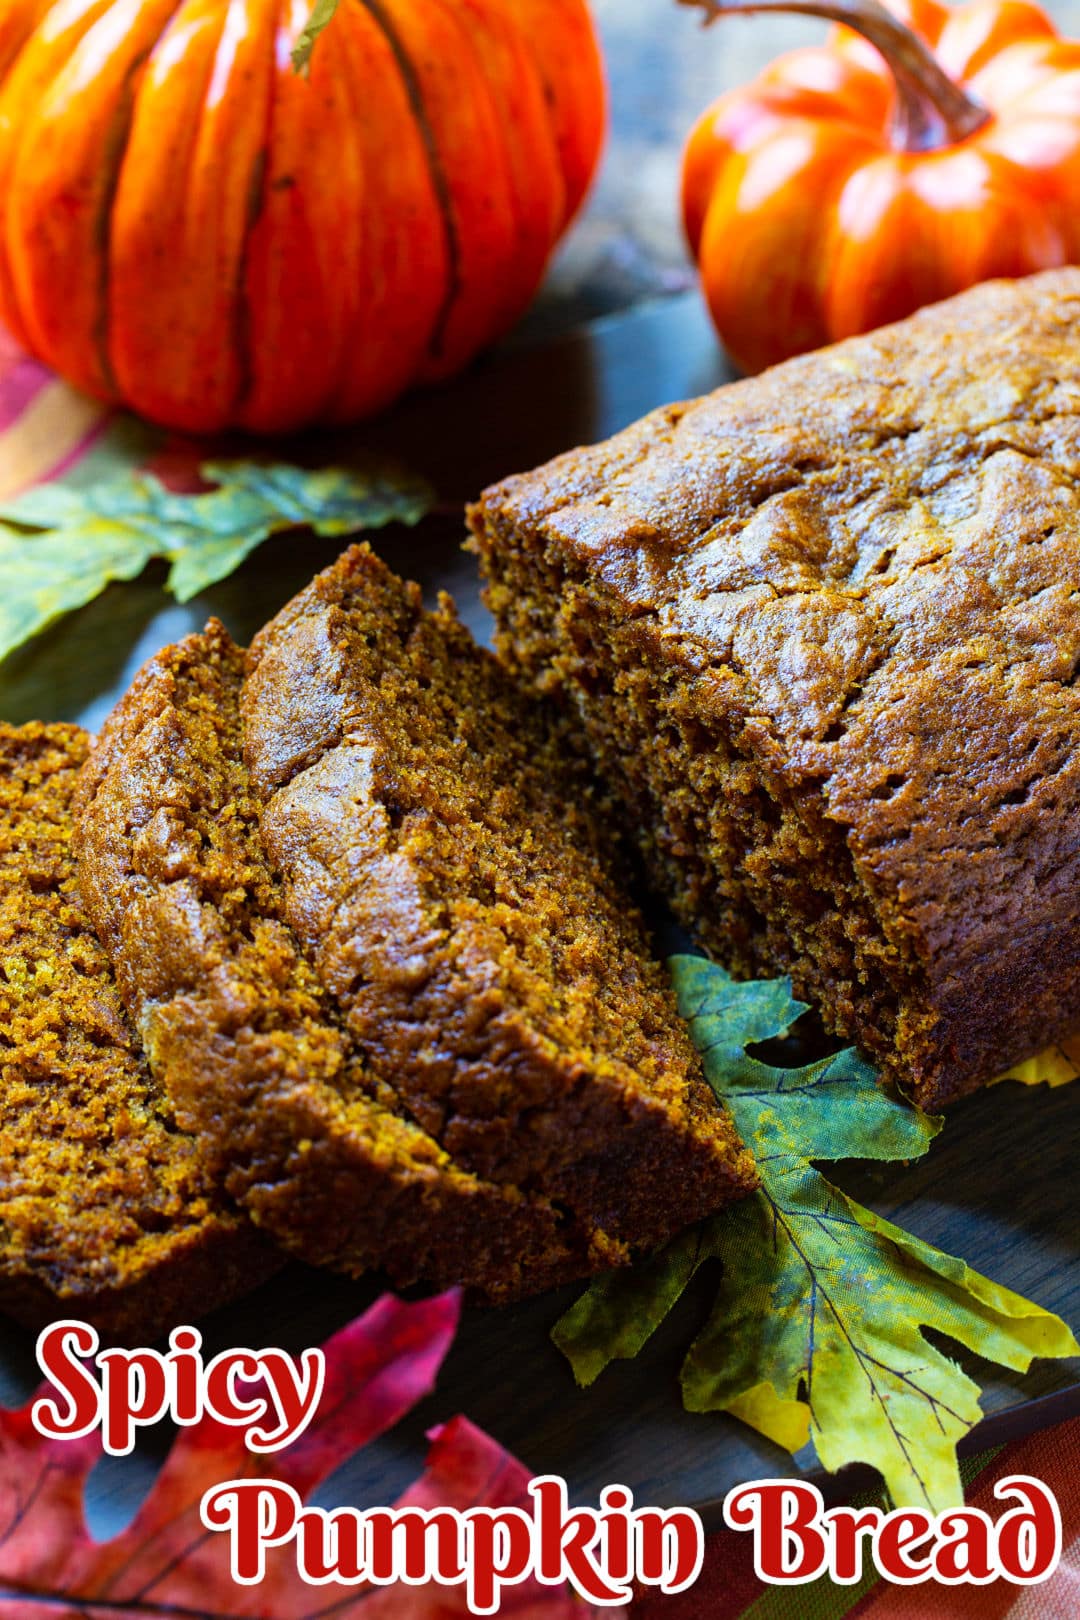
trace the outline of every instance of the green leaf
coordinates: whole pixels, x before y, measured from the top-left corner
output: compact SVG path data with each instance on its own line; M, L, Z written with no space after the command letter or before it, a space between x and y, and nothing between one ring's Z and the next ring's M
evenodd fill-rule
M292 53L292 62L295 71L305 77L309 75L312 53L316 42L337 11L339 0L316 0L309 18Z
M374 462L348 470L334 468L310 471L288 464L224 461L205 464L200 471L205 482L219 486L201 494L175 494L150 475L128 471L85 486L52 483L35 487L0 508L0 574L5 582L0 604L0 660L66 612L89 602L113 580L132 579L155 557L170 563L168 587L182 603L231 573L271 534L303 525L324 536L347 535L397 521L414 524L432 504L429 487L388 464Z
M923 1154L941 1126L880 1088L872 1069L851 1048L801 1068L776 1068L748 1049L786 1035L805 1008L792 999L788 980L735 983L722 969L700 958L677 957L671 965L680 1004L712 1084L732 1113L757 1162L762 1185L756 1194L693 1229L638 1267L601 1277L559 1321L553 1335L582 1385L591 1383L612 1360L636 1355L707 1260L721 1260L724 1272L711 1316L691 1347L682 1370L683 1401L690 1411L729 1411L794 1453L808 1442L830 1472L857 1460L877 1466L895 1504L942 1508L963 1502L955 1444L981 1417L978 1385L924 1336L923 1327L945 1335L992 1362L1023 1373L1035 1356L1064 1357L1080 1351L1063 1321L860 1206L814 1169L811 1160L906 1159Z
M26 535L0 525L0 577L4 582L0 600L0 659L62 615L94 599L111 581L135 578L155 554L153 544L125 528L100 522L93 525L75 525L30 541Z

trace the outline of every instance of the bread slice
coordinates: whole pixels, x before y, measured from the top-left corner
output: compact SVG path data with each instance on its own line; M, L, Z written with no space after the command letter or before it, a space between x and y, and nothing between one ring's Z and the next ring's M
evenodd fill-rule
M1080 605L1077 564L1080 541L1080 271L1070 268L1011 284L986 284L907 320L652 415L611 440L490 488L470 516L504 659L525 682L565 698L589 737L598 768L619 791L656 884L711 951L741 975L788 973L835 1033L854 1039L927 1108L961 1095L1080 1022Z
M261 803L265 848L283 877L286 914L355 1039L415 1117L463 1167L503 1184L538 1189L621 1242L652 1244L747 1186L750 1171L731 1124L704 1079L663 970L652 955L641 917L614 879L588 776L545 711L529 700L459 622L447 597L435 613L424 613L419 590L398 580L366 547L355 547L315 580L257 637L250 654L243 703L246 760Z
M251 1287L281 1263L270 1244L214 1189L190 1137L178 1131L125 1016L105 953L84 917L77 892L72 847L72 795L90 740L75 726L33 724L20 728L0 726L0 1308L33 1327L59 1315L88 1320L109 1338L146 1343L177 1321L189 1320Z
M434 617L365 550L356 550L304 592L256 642L241 711L242 656L217 624L153 660L114 714L86 771L81 808L81 872L86 905L102 933L151 1061L186 1126L198 1130L209 1162L256 1220L301 1257L352 1272L380 1265L399 1281L462 1282L491 1300L505 1300L628 1259L633 1246L653 1243L753 1184L752 1165L705 1085L635 917L601 872L585 810L499 822L521 765L533 800L546 773L549 796L563 778L553 746L495 668L444 609ZM555 882L565 884L579 937L559 935ZM605 1000L623 982L626 1032L617 1038ZM515 895L531 860L540 887ZM506 781L490 766L474 772L503 749ZM481 779L490 816L477 821ZM610 1035L599 1051L590 1019ZM529 861L507 841L532 844Z

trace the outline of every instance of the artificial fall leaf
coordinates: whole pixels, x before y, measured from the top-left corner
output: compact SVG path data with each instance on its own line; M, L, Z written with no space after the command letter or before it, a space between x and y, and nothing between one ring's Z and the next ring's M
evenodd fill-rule
M371 462L366 468L307 470L291 465L221 460L201 466L200 477L213 488L197 493L176 493L147 472L126 471L88 484L43 483L0 507L0 660L65 613L90 601L112 581L132 579L155 557L169 562L168 588L181 603L231 573L271 534L305 526L324 536L347 535L394 522L415 523L431 505L429 486L389 464Z
M390 1428L430 1391L456 1331L460 1302L453 1292L412 1305L387 1295L325 1345L326 1377L318 1414L298 1440L281 1452L257 1459L245 1448L243 1431L208 1418L180 1432L153 1487L130 1526L110 1542L96 1543L87 1532L83 1511L85 1483L102 1452L97 1434L74 1440L46 1440L32 1427L29 1405L17 1411L0 1411L0 1614L4 1619L114 1620L133 1615L148 1620L263 1620L356 1620L445 1620L467 1614L464 1587L308 1586L299 1578L292 1547L269 1550L265 1581L248 1588L230 1579L228 1537L202 1528L198 1509L205 1491L227 1480L265 1475L291 1485L304 1498L363 1445ZM425 1470L398 1503L425 1506L530 1505L527 1470L480 1430L460 1418L434 1432ZM524 1620L586 1620L587 1611L565 1591L528 1583L507 1590L502 1612Z
M1031 1058L1020 1062L998 1077L995 1084L1008 1080L1016 1081L1028 1085L1046 1084L1053 1089L1080 1078L1080 1036L1071 1036Z
M711 1317L690 1348L682 1370L683 1403L692 1411L729 1411L793 1453L809 1444L830 1472L857 1460L877 1467L895 1504L942 1508L963 1503L955 1444L981 1417L978 1386L920 1331L929 1327L999 1365L1025 1372L1035 1356L1064 1357L1080 1351L1065 1323L865 1209L827 1181L810 1161L911 1159L924 1153L941 1125L881 1089L871 1068L850 1048L800 1068L776 1068L751 1052L754 1045L787 1036L806 1007L792 999L789 980L736 983L722 969L700 958L677 957L671 965L680 1005L713 1087L724 1100L757 1162L762 1187L749 1198L678 1237L667 1249L630 1271L600 1277L557 1324L554 1335L581 1384L591 1383L612 1360L636 1355L706 1260L720 1259L724 1272Z

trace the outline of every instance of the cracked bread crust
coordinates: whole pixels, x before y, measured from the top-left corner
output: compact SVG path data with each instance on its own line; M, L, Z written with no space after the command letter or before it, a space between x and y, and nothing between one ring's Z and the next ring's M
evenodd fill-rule
M561 692L581 715L599 766L619 788L657 884L711 951L741 974L787 972L836 1033L855 1039L928 1108L951 1100L1080 1023L1080 271L1064 269L1017 283L989 283L907 320L650 416L620 436L489 489L470 516L505 661L541 689Z
M285 919L280 883L264 856L258 830L259 807L241 758L239 704L243 657L219 624L162 653L146 667L112 717L84 772L80 806L80 877L87 906L117 967L119 982L154 1069L185 1125L198 1132L209 1165L253 1218L299 1257L351 1272L381 1266L399 1282L463 1283L492 1300L510 1299L628 1259L627 1247L594 1224L576 1220L548 1197L471 1175L401 1109L393 1091L364 1060Z
M272 865L282 874L284 912L356 1041L414 1118L465 1169L501 1184L544 1194L620 1243L652 1247L754 1184L753 1166L707 1084L639 915L617 888L601 848L588 776L568 757L564 739L459 623L447 598L434 614L365 547L355 547L314 581L253 642L242 703L246 760L262 806L262 834Z
M72 797L90 739L74 726L33 724L18 728L0 725L0 1308L33 1328L62 1315L90 1321L106 1338L146 1344L174 1323L194 1318L257 1284L281 1263L272 1248L221 1195L200 1162L194 1139L178 1131L125 1016L107 959L80 906L72 847Z

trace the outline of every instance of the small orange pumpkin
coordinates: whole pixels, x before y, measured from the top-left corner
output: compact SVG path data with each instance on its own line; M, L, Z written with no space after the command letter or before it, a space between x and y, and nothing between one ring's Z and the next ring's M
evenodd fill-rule
M734 358L748 371L887 322L992 276L1016 276L1080 259L1080 42L1059 37L1048 17L1030 0L972 0L953 9L934 0L892 0L888 11L874 0L683 0L711 14L794 10L845 23L822 48L795 50L773 62L757 80L720 98L698 123L687 146L683 175L684 217L714 321Z
M311 0L0 0L0 316L24 345L78 387L178 430L201 433L236 427L267 433L361 417L387 404L410 384L445 378L514 322L534 295L554 245L582 199L599 155L605 114L602 70L586 0L342 0L304 79L289 60L311 12Z

